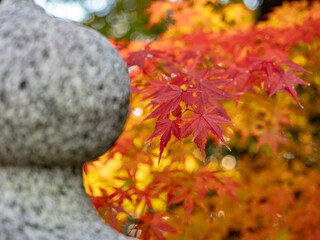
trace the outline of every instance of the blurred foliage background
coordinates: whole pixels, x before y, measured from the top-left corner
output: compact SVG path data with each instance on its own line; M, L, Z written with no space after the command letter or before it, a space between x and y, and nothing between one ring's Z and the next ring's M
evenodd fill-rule
M104 35L115 39L116 40L124 39L129 41L138 40L146 40L156 38L160 33L164 32L169 24L173 23L170 19L164 20L160 25L152 26L148 26L149 15L146 11L153 0L36 0L34 1L47 10L50 13L57 16L81 22L82 23L95 29ZM255 15L257 20L263 19L263 16L267 13L274 7L282 4L282 0L270 0L266 1L260 0L219 0L223 8L224 5L244 2L248 9L252 10Z
M148 16L145 12L152 0L36 0L34 1L44 8L51 14L61 17L69 18L72 20L78 21L95 29L106 36L114 38L117 40L121 39L134 40L153 38L166 29L166 25L169 22L164 22L159 26L154 26L150 28L145 28L148 21Z

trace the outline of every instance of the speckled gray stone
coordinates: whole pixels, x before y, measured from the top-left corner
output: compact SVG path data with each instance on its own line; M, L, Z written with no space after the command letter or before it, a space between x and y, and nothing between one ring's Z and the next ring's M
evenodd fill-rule
M85 197L85 193L82 184L81 170L75 171L70 168L63 169L59 168L47 169L36 167L30 168L5 166L7 167L0 167L0 188L1 192L0 209L0 239L3 240L124 240L129 238L120 235L100 220L97 214L91 205L89 198Z
M91 204L83 188L81 172L81 166L84 161L94 159L106 151L118 137L125 122L128 109L130 88L127 71L124 62L107 40L96 32L80 25L61 21L48 16L29 0L2 0L0 7L0 194L0 240L123 240L127 238L115 232L101 220Z
M122 59L106 38L95 31L81 25L56 19L47 15L40 7L36 7L32 2L26 3L21 0L21 3L6 1L0 5L0 164L40 165L74 165L81 166L85 160L93 159L106 152L118 137L121 132L126 119L128 109L130 88L127 70Z

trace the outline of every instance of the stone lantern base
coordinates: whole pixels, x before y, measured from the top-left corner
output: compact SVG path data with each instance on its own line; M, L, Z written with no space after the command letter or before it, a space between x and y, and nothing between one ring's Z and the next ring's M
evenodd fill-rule
M81 170L69 168L53 168L47 169L35 167L12 167L0 166L0 188L1 196L0 207L1 211L0 216L0 240L7 240L109 240L123 240L127 238L118 234L110 227L103 223L93 207L83 187Z

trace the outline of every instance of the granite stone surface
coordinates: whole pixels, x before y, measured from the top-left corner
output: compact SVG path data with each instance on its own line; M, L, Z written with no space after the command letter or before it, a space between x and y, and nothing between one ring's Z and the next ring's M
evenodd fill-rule
M0 240L124 240L129 238L119 234L101 220L86 194L82 183L81 166L84 162L95 158L107 151L120 134L126 119L129 103L130 86L126 67L121 57L105 38L95 31L77 24L63 21L47 16L43 10L33 4L31 0L2 0L0 6L0 194Z
M103 223L92 206L90 200L85 194L82 184L81 170L75 170L71 168L51 168L46 169L38 166L27 168L23 166L17 167L8 166L4 167L0 167L0 190L1 194L0 207L0 239L3 240L123 240L130 239L117 233L110 227Z
M31 3L8 0L0 4L0 165L11 165L12 163L22 165L39 165L81 166L84 161L94 159L108 150L118 137L121 132L127 116L129 101L130 87L127 70L122 59L106 38L95 31L81 25L56 19L47 15L43 10Z

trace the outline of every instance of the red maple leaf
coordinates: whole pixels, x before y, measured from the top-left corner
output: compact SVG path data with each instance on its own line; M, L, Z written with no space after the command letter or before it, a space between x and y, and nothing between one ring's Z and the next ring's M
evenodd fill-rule
M310 73L313 73L303 68L297 64L291 61L283 61L279 64L283 64L292 69L295 71Z
M152 42L149 42L146 46L141 49L141 50L133 52L130 52L128 57L127 58L127 66L130 67L136 65L142 70L144 67L146 58L147 59L151 59L160 57L163 55L163 51L157 50L150 50L150 46Z
M157 197L159 196L153 193L152 185L148 185L144 190L141 190L137 188L134 189L137 196L136 202L137 200L137 205L142 202L145 202L147 206L151 209L153 209L152 203L151 200L159 198Z
M185 211L187 215L188 221L190 221L192 212L193 212L195 204L199 206L204 209L207 209L203 203L203 199L209 190L217 192L221 194L221 198L224 194L228 194L231 197L237 201L238 200L236 194L234 193L234 189L240 187L240 185L234 182L230 181L230 178L220 179L216 174L222 171L212 171L207 168L207 166L202 167L191 175L188 175L188 178L184 179L183 185L177 185L174 189L174 191L170 198L168 194L168 206L177 204L182 203Z
M276 93L274 92L281 91L285 91L289 93L291 95L301 108L303 108L303 107L299 101L295 87L293 84L299 84L308 85L308 83L304 81L296 75L293 71L289 70L290 71L283 72L280 74L274 74L272 75L272 79L270 79L268 84L267 87L267 91L270 97L271 96Z
M227 79L230 79L222 87L222 89L228 92L232 92L237 94L239 96L235 99L239 99L244 92L248 91L252 91L251 87L250 87L253 80L253 76L252 75L248 69L237 66L235 64L231 63L225 63L228 67L225 69L220 69L216 70L215 75L219 77L223 77Z
M218 170L216 171L212 171L208 169L208 166L203 166L194 174L193 179L194 177L194 183L190 186L197 191L200 199L201 201L205 196L205 195L208 191L209 190L214 191L219 193L220 197L223 197L224 194L228 194L231 197L236 201L238 201L238 199L234 191L235 188L239 188L241 186L237 183L230 180L232 179L228 178L222 178L224 179L218 177L217 174L223 172Z
M286 91L291 95L301 108L303 108L299 101L295 87L293 84L297 84L308 85L308 83L298 77L295 71L311 73L309 71L290 61L283 61L278 63L273 59L266 60L257 58L253 58L253 63L251 66L250 71L260 71L262 76L261 79L264 83L265 89L270 96L274 95L277 91ZM280 65L285 65L294 70L285 71Z
M238 183L231 181L231 178L229 177L227 177L222 180L224 181L221 181L218 183L217 192L219 196L220 199L223 199L224 196L227 195L229 196L236 201L238 201L238 198L234 191L235 188L239 188L242 187Z
M180 140L181 140L181 130L179 124L183 123L182 119L179 118L173 121L168 118L164 118L157 121L155 128L155 130L149 139L151 139L158 136L162 134L160 141L160 147L159 162L160 162L164 149L167 145L172 135L173 135Z
M157 94L153 100L151 101L150 105L155 106L159 106L145 119L155 118L159 116L159 119L165 118L173 111L178 107L181 101L185 102L189 104L193 104L193 98L194 100L193 94L194 90L184 90L179 87L175 85L167 85L166 92L160 91L162 90L157 91ZM153 96L155 95L154 93Z
M287 140L281 134L278 130L273 129L265 131L261 136L260 136L258 141L257 148L260 148L262 145L267 144L273 149L275 153L278 153L278 144L281 143L287 143Z
M220 86L224 85L230 81L229 79L212 79L210 72L210 70L200 70L195 73L196 74L191 74L194 78L195 79L197 92L196 93L199 103L200 107L205 107L211 104L212 100L214 101L217 100L231 100L233 99L231 95L223 90L216 86Z
M169 225L166 221L165 219L165 215L162 213L157 213L153 215L149 213L144 214L139 220L138 218L138 224L135 228L139 229L142 231L141 236L141 238L147 240L151 239L160 240L165 240L164 233L169 232L175 233L177 231Z
M201 151L203 158L205 157L205 151L204 153L205 146L207 142L208 137L208 131L210 132L220 139L229 150L230 149L222 136L224 132L219 123L232 123L232 121L223 117L215 112L216 107L212 107L202 112L196 112L192 115L188 115L185 119L186 120L182 127L182 138L186 137L191 134L194 129L193 140L197 145Z
M158 188L158 192L157 190L158 195L164 192L167 192L168 199L171 199L175 192L176 188L180 187L184 184L188 183L190 179L189 175L184 172L181 170L171 170L167 167L164 172L160 172L154 171L153 174L154 176L155 174L154 183Z
M216 174L222 172L218 170L216 171L212 171L208 170L207 166L203 166L205 167L202 167L193 175L194 183L191 184L191 187L197 191L199 196L199 199L202 201L206 194L207 194L208 190L216 191L217 189L217 183L221 182L221 178L220 180L216 175Z
M185 211L187 215L188 220L190 223L191 215L191 214L194 208L194 205L197 201L197 204L203 206L203 203L199 201L199 198L194 189L190 187L188 188L182 186L175 189L176 193L169 201L168 206L174 205L179 203L182 202L183 202L183 206Z

